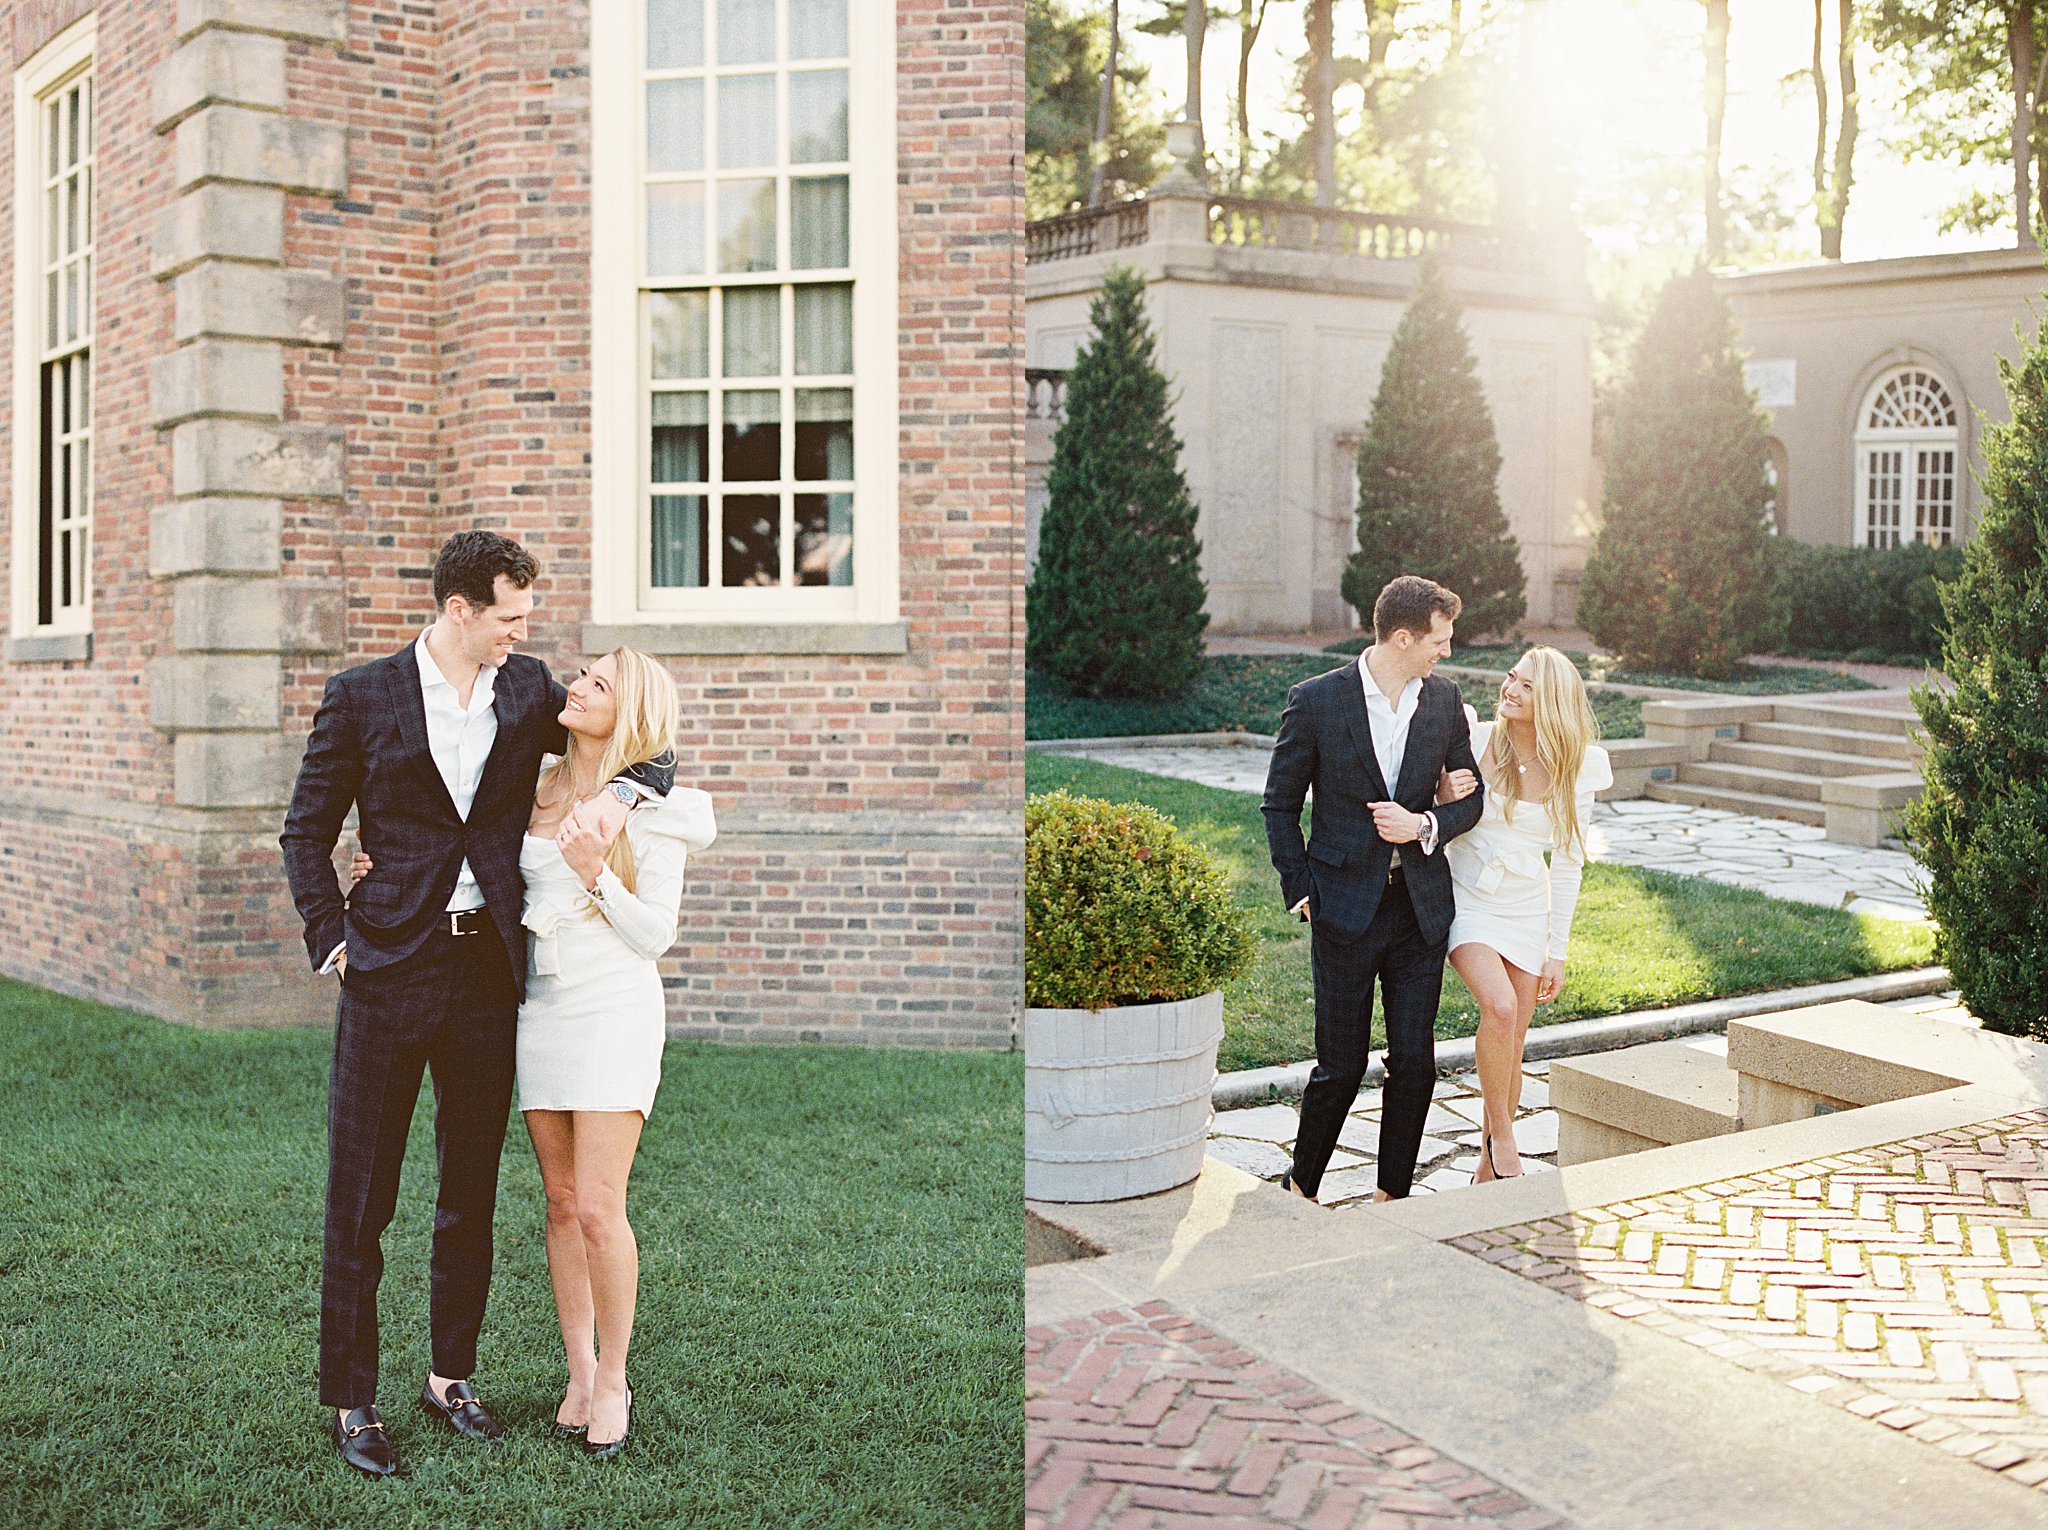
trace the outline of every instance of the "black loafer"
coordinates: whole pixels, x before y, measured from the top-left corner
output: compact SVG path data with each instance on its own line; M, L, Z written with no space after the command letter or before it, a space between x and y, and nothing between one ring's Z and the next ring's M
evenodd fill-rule
M457 1434L469 1438L484 1440L503 1439L505 1431L486 1411L480 1402L473 1387L466 1381L455 1381L447 1386L445 1403L434 1396L430 1383L424 1385L419 1401L425 1411L447 1422Z
M350 1466L367 1475L378 1477L391 1475L398 1469L394 1451L375 1406L364 1406L334 1417L334 1437L340 1458Z

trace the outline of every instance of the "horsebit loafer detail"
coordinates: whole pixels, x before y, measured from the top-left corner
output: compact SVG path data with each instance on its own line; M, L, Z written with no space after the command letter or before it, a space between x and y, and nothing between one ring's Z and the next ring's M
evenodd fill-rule
M339 1455L346 1464L368 1475L381 1477L395 1473L397 1466L394 1452L376 1408L364 1406L335 1417L333 1433Z
M446 1403L434 1396L430 1383L423 1385L420 1402L426 1411L444 1420L460 1435L473 1439L496 1440L504 1438L505 1430L482 1406L473 1387L466 1381L451 1382L446 1390Z

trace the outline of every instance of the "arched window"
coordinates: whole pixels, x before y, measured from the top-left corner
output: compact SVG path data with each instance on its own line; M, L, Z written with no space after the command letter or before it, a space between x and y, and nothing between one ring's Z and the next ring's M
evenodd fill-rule
M1958 412L1952 395L1939 378L1924 368L1908 366L1893 370L1880 378L1867 397L1855 439L1858 515L1864 546L1893 547L1911 539L1939 545L1954 541L1959 441Z

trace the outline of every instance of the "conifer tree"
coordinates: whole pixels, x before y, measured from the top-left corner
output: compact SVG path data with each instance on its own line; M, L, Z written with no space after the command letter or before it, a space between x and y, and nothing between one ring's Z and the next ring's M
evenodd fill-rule
M1197 511L1180 464L1180 442L1172 426L1167 381L1155 363L1156 342L1143 311L1143 279L1137 272L1113 267L1090 310L1094 334L1068 374L1064 419L1056 435L1036 567L1027 592L1027 659L1076 696L1138 697L1176 696L1191 686L1202 664L1206 587L1200 572Z
M1765 425L1744 381L1728 306L1704 269L1676 278L1665 289L1633 355L1629 379L1615 417L1605 488L1604 521L1583 575L1577 619L1602 647L1640 665L1720 679L1746 653L1761 651L1782 635L1782 620L1774 596L1774 564L1766 521L1770 496Z
M1389 349L1358 459L1358 549L1347 562L1341 589L1367 627L1381 587L1399 574L1423 575L1457 592L1464 603L1457 630L1468 638L1508 631L1525 615L1525 573L1496 488L1502 456L1460 314L1433 261L1425 266L1418 294L1401 319Z
M1923 688L1914 697L1928 736L1924 795L1904 816L1914 855L1929 873L1926 903L1938 927L1937 948L1968 1008L1989 1029L2048 1042L2048 317L2018 365L1999 362L2013 418L1986 431L1983 512L1959 578L1940 589L1946 622L1942 668L1955 689Z

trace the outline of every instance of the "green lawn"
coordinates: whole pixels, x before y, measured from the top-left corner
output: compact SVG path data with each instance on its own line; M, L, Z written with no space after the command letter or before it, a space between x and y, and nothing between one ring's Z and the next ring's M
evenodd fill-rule
M517 1120L509 1138L497 1218L498 1262L478 1370L483 1394L513 1437L483 1448L442 1433L413 1404L428 1362L426 1258L433 1211L429 1099L423 1095L383 1283L382 1405L404 1470L383 1483L359 1478L335 1459L316 1397L315 1359L324 1164L325 1032L196 1032L0 980L0 1138L7 1146L0 1196L0 1517L9 1530L215 1526L954 1526L1022 1523L1020 1055L670 1044L664 1083L634 1175L631 1206L642 1255L632 1440L621 1460L597 1464L545 1436L561 1389L560 1348L545 1269L539 1180Z
M1236 731L1275 734L1292 685L1335 668L1341 659L1327 655L1306 654L1277 656L1218 655L1207 658L1200 677L1186 696L1159 701L1108 700L1068 696L1048 676L1036 671L1027 672L1027 739L1064 739ZM1604 738L1641 737L1640 699L1595 687L1590 694ZM1491 718L1498 686L1482 678L1457 676L1462 693L1483 718Z
M1881 920L1784 901L1694 878L1596 864L1589 866L1575 920L1566 985L1558 1000L1538 1010L1536 1023L1544 1024L1916 966L1933 961L1931 926ZM1226 867L1261 943L1253 970L1225 989L1225 1027L1218 1065L1224 1071L1295 1062L1313 1055L1313 1001L1307 928L1284 912L1266 848L1258 797L1068 757L1035 753L1027 758L1027 787L1032 793L1066 787L1077 793L1145 804L1162 811L1213 852ZM1456 975L1447 973L1436 1033L1444 1039L1469 1035L1476 1029L1477 1011ZM1375 1046L1385 1039L1376 1021Z
M1606 656L1568 650L1567 655L1589 682L1605 682L1745 696L1771 696L1873 689L1870 683L1849 675L1803 667L1737 663L1729 679L1716 681L1654 669L1631 669ZM1527 644L1496 644L1454 648L1448 663L1468 667L1507 671L1527 649ZM1337 656L1360 653L1370 640L1362 636L1331 645L1324 651Z

